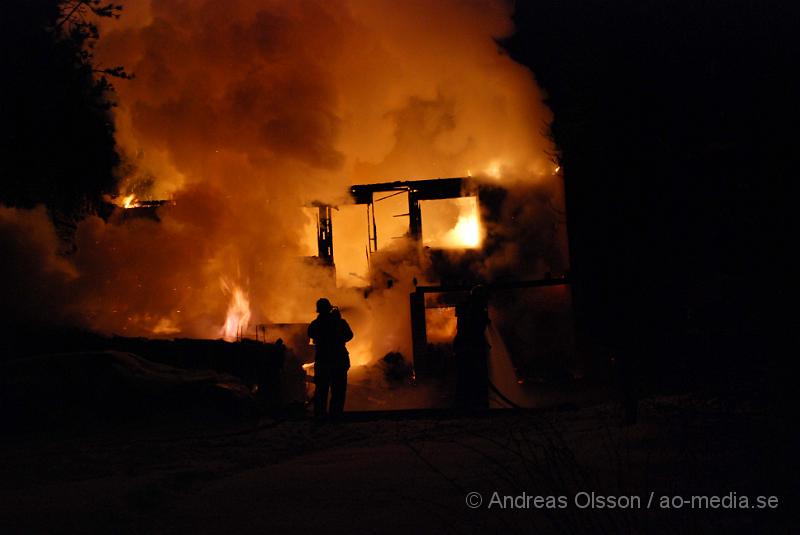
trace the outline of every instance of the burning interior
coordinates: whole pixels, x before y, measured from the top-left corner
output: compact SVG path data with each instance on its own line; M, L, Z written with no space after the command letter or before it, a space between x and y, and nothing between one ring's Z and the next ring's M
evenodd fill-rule
M454 363L453 341L457 327L456 308L468 298L470 290L480 284L491 292L491 357L493 381L512 394L501 394L506 404L532 404L531 392L524 392L519 385L558 369L564 372L573 364L568 272L542 274L515 268L497 280L488 279L481 268L507 238L491 230L502 223L500 209L508 192L504 188L468 176L351 185L350 198L338 206L312 201L302 210L309 219L303 231L305 243L303 265L314 272L318 291L337 294L344 310L362 336L350 346L356 385L360 380L371 388L366 398L349 403L364 408L383 408L388 402L379 390L391 384L397 398L397 386L437 385L423 396L411 396L410 404L451 404ZM229 342L244 343L286 344L305 373L313 375L313 349L307 334L307 314L281 322L270 322L268 318L253 318L247 289L227 278L220 278L220 289L228 298L228 307L218 336ZM119 224L126 224L132 217L160 221L159 214L175 205L166 201L139 201L129 195L117 202ZM507 318L522 313L529 315L536 300L546 303L539 307L539 317L524 317L525 329ZM152 334L167 335L175 333L168 324L158 323ZM343 237L336 232L340 220L348 231ZM361 232L354 232L353 218L361 219Z
M354 376L384 363L386 355L401 355L423 384L438 359L443 370L456 323L454 305L476 283L490 287L495 325L523 381L541 375L541 361L570 367L568 264L563 184L557 151L547 132L552 118L531 72L508 56L497 42L514 31L507 3L386 3L356 0L342 3L204 2L140 2L128 4L120 21L103 21L95 58L102 64L124 64L136 77L115 85L114 134L120 158L118 195L107 206L76 224L65 247L44 212L2 209L0 215L11 236L27 236L27 242L9 244L26 268L8 276L8 286L27 298L14 299L13 316L38 319L48 309L50 321L111 337L209 340L268 345L281 339L302 366L313 354L304 333L317 298L324 295L340 308L357 335L349 346Z

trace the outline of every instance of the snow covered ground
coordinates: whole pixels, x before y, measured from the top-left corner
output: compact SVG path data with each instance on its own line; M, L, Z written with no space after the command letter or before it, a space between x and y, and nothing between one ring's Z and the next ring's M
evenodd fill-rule
M618 409L611 403L578 409L529 412L496 411L460 418L450 413L358 416L339 424L318 426L306 420L186 422L120 425L112 429L18 436L3 440L0 460L0 533L73 532L156 533L309 532L416 533L420 532L667 533L731 532L788 533L797 487L789 483L789 443L767 413L739 402L683 396L644 400L638 425L621 428ZM774 510L737 509L579 508L574 499L582 492L613 496L719 495L775 495L780 503ZM569 505L562 509L512 509L490 504L495 492L500 496L563 496ZM474 510L466 505L467 493L480 492L484 503Z

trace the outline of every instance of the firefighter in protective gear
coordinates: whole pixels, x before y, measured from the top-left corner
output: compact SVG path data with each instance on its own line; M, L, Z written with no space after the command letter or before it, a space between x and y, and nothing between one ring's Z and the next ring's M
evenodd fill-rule
M319 421L323 421L327 418L336 419L343 413L347 386L347 373L350 367L349 354L345 344L353 338L353 333L347 322L343 319L339 310L333 307L328 299L320 298L316 303L317 318L310 323L308 330L308 337L313 340L316 349L315 370L314 416ZM330 392L330 403L327 402Z

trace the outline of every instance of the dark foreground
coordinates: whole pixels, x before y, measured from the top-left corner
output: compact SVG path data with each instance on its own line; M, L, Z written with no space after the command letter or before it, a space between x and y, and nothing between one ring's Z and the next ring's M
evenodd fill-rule
M118 426L104 431L60 431L58 436L31 433L4 440L0 457L0 532L5 533L125 533L346 532L415 533L419 532L666 533L793 533L796 464L785 464L791 453L791 433L766 411L741 401L693 396L666 396L643 401L638 425L621 428L618 408L611 404L579 409L532 412L499 411L466 417L448 413L409 413L407 418L355 415L341 424L317 426L305 420L255 420L233 423L227 421ZM679 508L662 509L664 497L715 496L733 498L737 509L686 504ZM624 508L592 508L591 492L598 507L605 496L628 496ZM528 510L490 504L495 491L501 496L517 497L515 505L529 504ZM754 507L758 496L776 497L776 508L742 508L742 496ZM536 509L535 496L553 497L555 509ZM473 510L466 505L468 493L480 492L483 504Z

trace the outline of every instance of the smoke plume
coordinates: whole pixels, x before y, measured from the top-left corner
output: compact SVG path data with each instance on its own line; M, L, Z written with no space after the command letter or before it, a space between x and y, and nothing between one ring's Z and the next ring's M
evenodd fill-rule
M518 246L549 251L548 258L564 257L564 232L552 234L535 206L563 206L560 177L555 172L554 147L545 134L551 118L530 70L514 62L496 42L513 31L509 3L489 1L375 1L163 0L127 3L121 20L104 23L96 57L101 63L124 65L136 78L116 83L117 144L125 163L120 168L120 195L134 194L138 200L169 199L175 203L158 210L159 221L114 215L108 222L93 216L79 224L74 255L60 258L41 212L1 211L4 232L16 217L17 231L26 235L25 255L46 258L31 274L48 282L42 290L61 304L59 314L75 323L105 333L137 335L219 337L235 286L244 291L252 313L250 325L311 320L315 298L329 295L357 325L355 342L375 358L392 349L407 350L406 319L387 292L374 292L369 299L336 287L322 270L303 261L308 217L301 208L316 200L340 206L348 203L347 188L352 183L473 175L480 181L547 192L545 201L511 209L515 226L535 221L534 242ZM396 263L399 302L405 307L415 269ZM518 251L504 250L480 269L528 261ZM366 236L353 253L335 250L334 255L364 254ZM383 326L380 336L370 329L379 320ZM518 230L508 231L517 241L524 241Z

